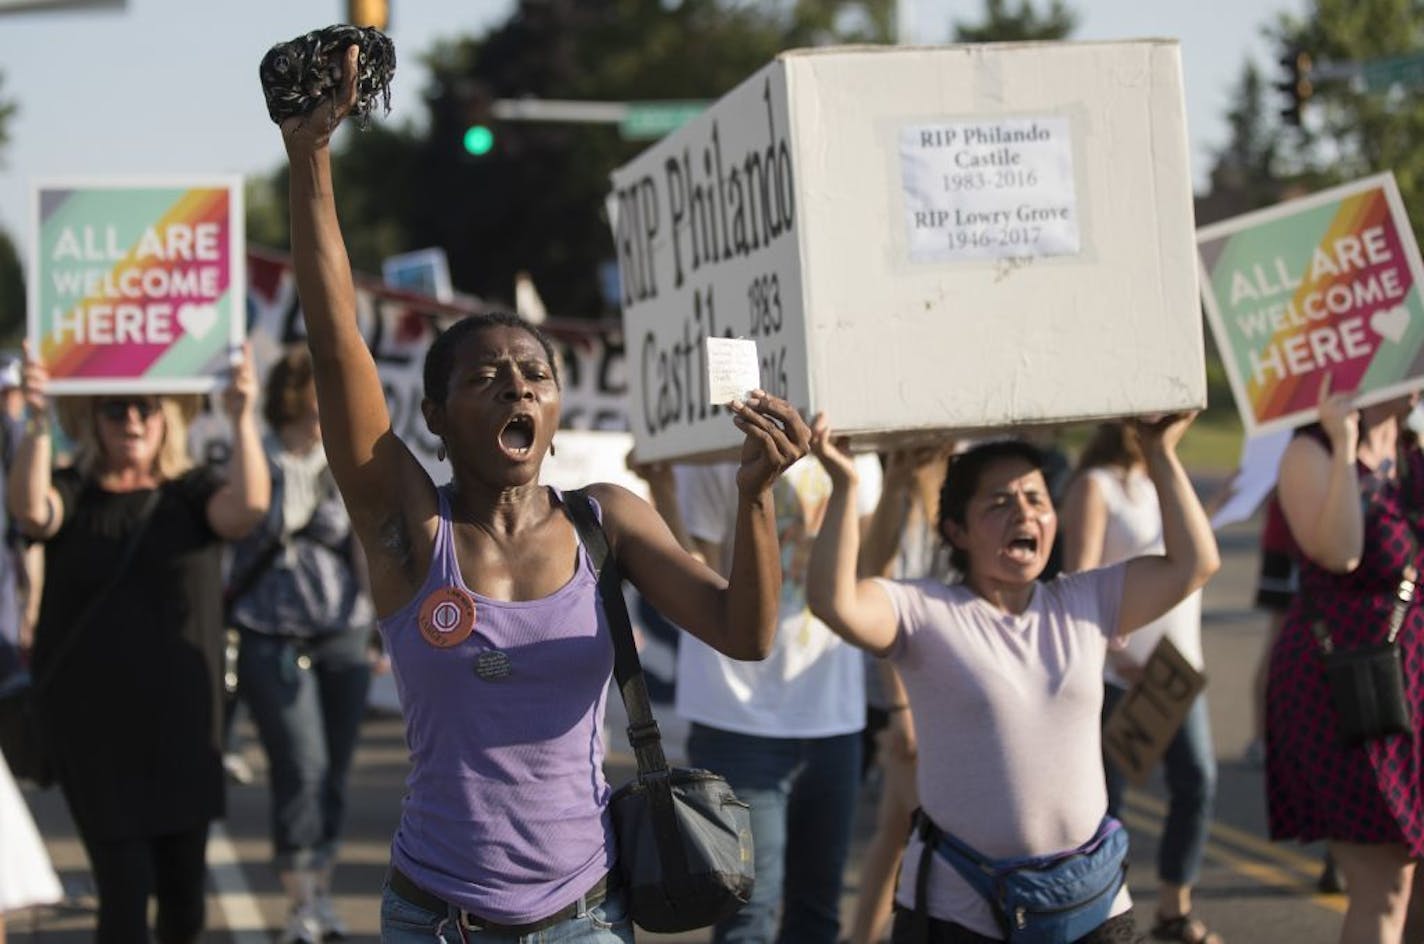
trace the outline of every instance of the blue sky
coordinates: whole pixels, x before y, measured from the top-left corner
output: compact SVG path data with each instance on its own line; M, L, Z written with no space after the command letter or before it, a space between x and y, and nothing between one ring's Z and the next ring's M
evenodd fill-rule
M28 259L30 183L35 178L61 176L148 176L168 174L268 173L283 160L279 133L266 117L255 69L270 44L342 19L345 0L127 0L124 10L67 10L0 14L0 68L4 94L21 105L0 170L0 224L14 236ZM1201 185L1212 150L1226 139L1223 115L1244 61L1252 57L1268 74L1277 68L1261 29L1284 12L1301 12L1307 0L1069 0L1082 19L1075 39L1176 37L1182 44L1194 176ZM423 112L419 97L427 78L417 59L437 38L480 32L509 15L513 0L393 0L392 31L401 62L393 90L391 121L417 120ZM952 18L977 19L981 0L908 0L915 41L943 42Z

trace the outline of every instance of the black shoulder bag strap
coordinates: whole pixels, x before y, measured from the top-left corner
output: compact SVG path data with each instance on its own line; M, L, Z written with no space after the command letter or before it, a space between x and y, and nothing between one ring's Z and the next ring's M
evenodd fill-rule
M45 674L32 682L32 693L39 693L52 682L60 667L74 649L91 619L97 614L102 603L123 579L147 530L161 496L162 484L149 493L143 505L136 526L124 546L119 559L111 572L109 580L89 601L78 617L73 622L71 631L53 657Z
M1406 522L1405 530L1408 543L1408 552L1399 583L1396 587L1389 620L1386 645L1394 645L1418 590L1419 573L1413 564L1418 550L1418 541L1411 524ZM1327 625L1312 601L1307 598L1306 603L1311 619L1311 630L1322 656L1330 656L1334 650L1334 643Z
M614 673L629 721L627 733L636 758L639 782L648 793L658 851L665 885L671 895L690 886L689 872L677 824L666 757L662 747L660 731L652 711L644 674L637 651L622 590L622 577L585 488L564 493L566 507L597 574L598 590L610 628L614 650Z

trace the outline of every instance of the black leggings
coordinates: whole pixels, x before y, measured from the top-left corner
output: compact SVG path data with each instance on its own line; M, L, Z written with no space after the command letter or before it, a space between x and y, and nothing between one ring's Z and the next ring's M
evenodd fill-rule
M205 824L185 831L153 837L104 841L85 841L99 901L96 944L127 944L149 940L147 913L150 894L158 899L154 936L160 944L179 944L197 940L203 929L205 917L205 851L208 828Z
M1128 912L1109 919L1093 931L1078 940L1075 944L1134 944L1140 940L1136 930L1132 912ZM921 944L994 944L1002 939L983 936L956 923L941 920L930 917L928 941ZM915 934L911 929L913 913L897 905L895 909L891 941L895 944L908 944L914 940Z

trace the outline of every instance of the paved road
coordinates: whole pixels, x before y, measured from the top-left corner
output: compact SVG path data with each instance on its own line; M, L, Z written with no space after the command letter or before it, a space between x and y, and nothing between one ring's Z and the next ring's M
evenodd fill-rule
M1344 898L1315 894L1319 850L1266 842L1261 771L1238 760L1251 734L1250 680L1264 643L1265 621L1250 609L1256 565L1256 526L1248 522L1221 535L1225 567L1204 595L1204 634L1214 739L1221 762L1220 799L1198 894L1198 912L1232 944L1244 942L1323 944L1337 940ZM372 716L367 720L352 782L351 821L338 878L338 906L361 942L377 938L379 893L406 769L400 724L390 717ZM271 940L268 929L282 927L282 896L268 864L266 789L260 779L257 785L231 788L228 819L213 834L209 856L212 869L209 940L255 944ZM11 918L11 941L55 943L88 940L92 933L92 903L81 849L57 793L27 793L71 898L64 907L38 910ZM1161 780L1130 794L1127 820L1133 835L1131 878L1141 926L1150 919L1155 873L1153 858L1163 816ZM632 763L614 735L610 756L610 780L617 784L629 776ZM847 875L846 915L857 883L854 862ZM640 934L640 940L706 940L703 933L668 938ZM248 757L261 774L262 757L249 737ZM672 742L678 733L670 711L662 712ZM861 816L861 841L869 817ZM610 732L619 730L611 712Z

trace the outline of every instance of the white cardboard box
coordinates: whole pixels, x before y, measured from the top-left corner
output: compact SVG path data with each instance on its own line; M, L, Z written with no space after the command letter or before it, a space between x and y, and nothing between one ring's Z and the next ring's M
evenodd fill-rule
M808 413L823 411L860 445L922 433L1047 423L1201 407L1206 399L1190 172L1178 45L1173 40L1094 43L1035 43L921 48L847 47L786 52L722 98L709 110L614 173L608 202L620 269L630 381L630 417L640 459L704 456L734 447L741 438L723 411L708 403L701 339L708 334L757 339L764 385Z

